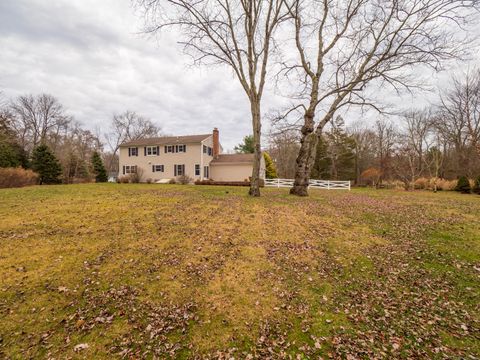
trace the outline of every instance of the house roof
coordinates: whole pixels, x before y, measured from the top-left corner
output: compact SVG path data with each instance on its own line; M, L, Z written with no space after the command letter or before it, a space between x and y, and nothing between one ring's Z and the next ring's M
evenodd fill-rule
M204 134L202 135L196 135L176 136L172 136L149 138L143 138L123 143L119 146L125 147L123 146L137 146L160 145L185 144L190 143L198 143L213 135L211 134Z
M218 157L211 161L211 165L217 164L230 163L253 163L254 159L254 154L219 154Z

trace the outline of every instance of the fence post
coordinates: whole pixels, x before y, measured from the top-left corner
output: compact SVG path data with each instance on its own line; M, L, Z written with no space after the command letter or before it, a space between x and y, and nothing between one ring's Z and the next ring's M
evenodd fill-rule
M327 180L327 189L330 190L330 180Z
M277 188L281 187L280 186L280 180L281 179L277 178Z
M351 181L348 181L348 189L350 192L351 188Z

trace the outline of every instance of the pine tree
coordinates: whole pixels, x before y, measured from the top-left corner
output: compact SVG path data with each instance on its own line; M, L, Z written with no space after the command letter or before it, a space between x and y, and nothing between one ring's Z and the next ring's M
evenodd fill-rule
M476 179L474 185L473 190L472 188L473 193L480 195L480 174Z
M62 172L61 166L59 162L55 156L51 151L47 145L41 144L33 150L32 159L32 169L39 174L40 184L56 184L60 182L60 175Z
M96 182L106 182L108 181L108 177L102 160L99 153L95 151L92 156L92 164Z
M244 137L243 142L234 147L234 151L237 153L254 153L255 149L254 148L254 142L253 135L249 135Z
M455 188L455 191L463 193L468 194L471 192L471 189L469 181L467 177L465 176L461 176L458 180L457 184Z
M265 166L266 172L265 170L265 175L267 179L273 179L278 177L275 165L269 154L266 152L263 153L263 154L265 162Z
M311 169L310 174L311 179L330 179L330 170L332 161L328 153L328 145L324 136L320 136L317 143L315 161Z

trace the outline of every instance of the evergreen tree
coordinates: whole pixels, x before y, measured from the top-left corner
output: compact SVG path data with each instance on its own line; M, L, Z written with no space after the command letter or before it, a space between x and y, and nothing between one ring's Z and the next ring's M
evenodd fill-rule
M92 164L96 182L106 182L108 181L108 177L102 160L99 153L95 151L92 156Z
M342 117L338 116L332 123L332 129L327 135L329 156L331 160L330 179L337 180L351 180L355 178L355 141L353 137L348 136L345 130L345 124Z
M278 177L275 165L269 154L266 152L263 153L263 154L265 162L265 166L266 170L265 175L267 179L273 179Z
M471 192L471 189L469 181L467 177L465 176L461 176L458 180L456 187L455 186L455 191L467 194Z
M51 151L47 145L42 144L33 149L32 160L31 165L33 170L39 174L39 178L40 184L56 184L60 182L60 176L62 172L61 166L59 162L55 156Z
M480 174L476 179L474 185L473 190L472 188L473 193L480 195Z
M235 152L238 153L254 153L254 142L253 135L249 135L244 137L243 142L234 147Z
M0 167L16 167L21 166L27 169L28 165L27 156L25 151L16 140L15 134L5 119L0 119Z
M317 143L315 161L311 169L310 174L311 179L330 179L330 170L332 161L328 153L328 145L326 140L324 136L320 136Z

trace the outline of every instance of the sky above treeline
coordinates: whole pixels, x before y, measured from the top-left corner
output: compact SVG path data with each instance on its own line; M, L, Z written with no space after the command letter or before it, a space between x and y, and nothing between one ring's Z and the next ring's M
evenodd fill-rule
M142 34L143 19L132 8L130 0L0 0L0 90L8 100L23 94L47 93L57 97L75 119L88 128L101 132L106 131L113 114L131 110L149 118L167 134L178 135L209 133L215 126L220 129L221 141L225 149L231 149L246 135L252 132L247 98L231 71L225 67L192 67L190 58L183 54L176 35L173 31L165 32L155 39ZM451 75L467 67L473 67L480 63L475 57L468 62L452 64L446 72L431 77L433 87L444 86ZM433 98L432 94L406 95L401 104L416 107L425 105ZM262 111L267 112L281 106L284 100L274 94L274 89L269 89ZM397 102L396 95L390 94L390 102ZM370 112L363 116L373 118L378 116ZM354 116L357 120L360 115L357 111ZM477 30L480 34L480 23Z

